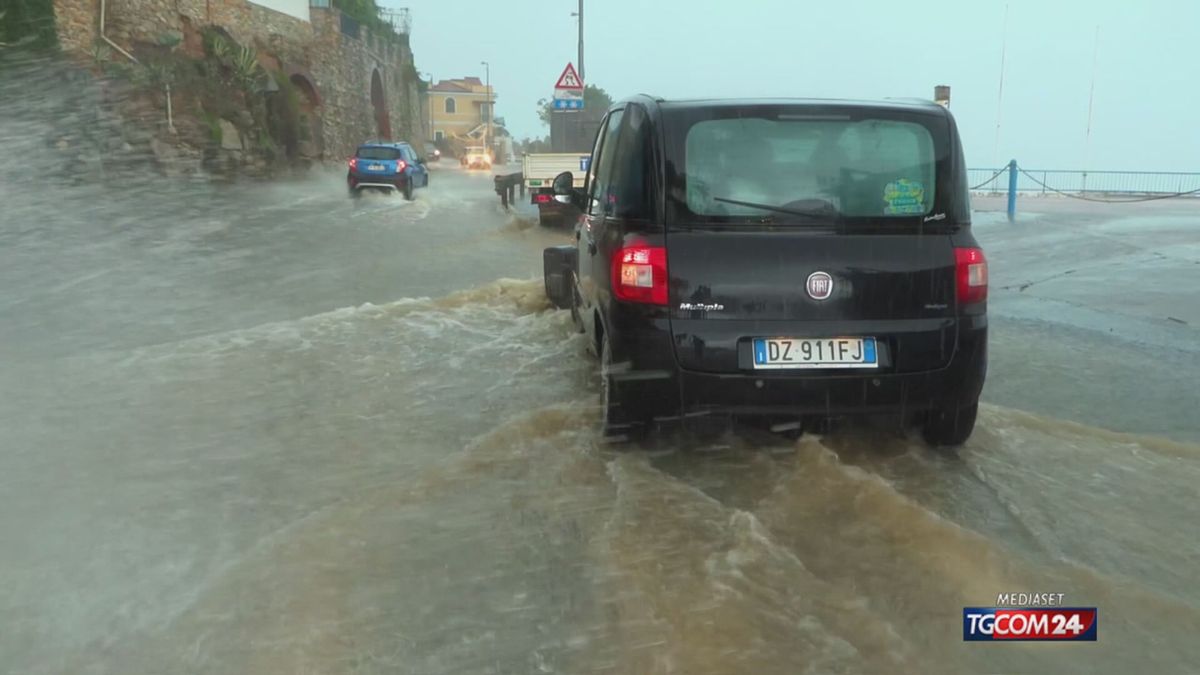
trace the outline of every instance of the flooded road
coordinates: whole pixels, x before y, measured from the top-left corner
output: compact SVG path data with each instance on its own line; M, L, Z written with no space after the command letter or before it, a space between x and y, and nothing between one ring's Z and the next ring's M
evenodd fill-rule
M957 457L930 451L915 439L854 428L793 440L740 429L714 436L657 438L642 452L620 453L597 444L598 375L566 313L548 308L539 277L542 247L568 239L500 211L487 176L439 166L414 203L382 198L350 203L336 172L288 183L218 187L153 179L111 190L72 185L53 191L11 181L3 185L0 238L0 673L730 673L1193 672L1200 659L1200 527L1194 517L1200 470L1199 322L1200 255L1189 205L1115 213L1033 212L1012 226L981 210L976 233L992 259L992 359L979 428ZM961 610L1008 592L1063 592L1069 604L1101 608L1097 644L974 644L961 641Z

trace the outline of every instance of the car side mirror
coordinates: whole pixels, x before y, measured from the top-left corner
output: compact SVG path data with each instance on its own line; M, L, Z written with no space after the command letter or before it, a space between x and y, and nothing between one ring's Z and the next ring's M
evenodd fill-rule
M567 171L559 174L553 179L552 186L552 191L555 196L564 197L568 197L572 195L574 187L574 178L571 172Z
M571 204L575 201L578 192L574 187L574 180L573 175L570 171L561 173L555 177L552 183L552 191L556 202L564 204Z

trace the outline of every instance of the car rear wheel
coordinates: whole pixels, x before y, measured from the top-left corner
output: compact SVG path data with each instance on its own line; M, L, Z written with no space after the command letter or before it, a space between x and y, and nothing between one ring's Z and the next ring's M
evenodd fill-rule
M403 195L406 200L411 201L414 199L414 194L413 181L411 177L405 181L402 191Z
M607 338L603 338L600 362L601 388L601 402L600 435L603 443L614 444L626 443L638 440L644 436L647 430L647 426L644 421L631 414L614 379L611 349Z
M954 409L933 411L929 413L924 422L922 431L925 441L930 445L936 447L958 447L965 443L972 434L976 420L978 408L978 402L965 407Z

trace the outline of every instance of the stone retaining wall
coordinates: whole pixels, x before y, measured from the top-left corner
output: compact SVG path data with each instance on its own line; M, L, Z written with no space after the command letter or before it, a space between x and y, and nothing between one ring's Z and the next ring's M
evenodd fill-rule
M239 43L256 48L260 63L269 70L279 70L304 84L300 91L308 93L306 107L315 119L314 128L321 139L305 148L311 159L338 160L351 154L359 141L384 138L372 99L372 81L377 72L386 108L386 123L394 140L420 141L420 104L416 81L406 76L414 59L406 36L373 34L363 27L356 38L343 32L341 13L333 9L312 8L307 22L243 0L106 0L105 35L123 48L134 53L139 46L151 49L166 42L182 41L177 49L197 58L204 54L199 31L208 26L218 27ZM89 58L100 38L99 0L53 0L59 39L65 50L82 59Z

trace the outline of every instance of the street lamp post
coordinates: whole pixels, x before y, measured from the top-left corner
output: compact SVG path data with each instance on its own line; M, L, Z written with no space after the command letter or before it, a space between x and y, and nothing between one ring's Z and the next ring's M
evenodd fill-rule
M578 11L571 14L578 19L578 41L577 70L580 80L586 84L586 80L584 62L584 0L578 0Z
M492 108L492 94L490 84L490 63L486 61L481 61L481 65L485 65L486 73L486 125L484 144L486 151L491 155L492 120L494 116L494 112Z

